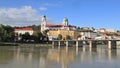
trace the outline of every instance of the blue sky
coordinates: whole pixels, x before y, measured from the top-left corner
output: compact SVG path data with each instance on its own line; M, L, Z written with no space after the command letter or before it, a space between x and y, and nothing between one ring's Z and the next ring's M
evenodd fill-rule
M115 29L120 30L120 0L0 0L0 23L7 25L18 26L23 26L28 25L37 24L37 25L41 23L41 17L42 15L46 15L48 20L48 23L62 23L64 17L67 17L69 21L69 24L81 27L87 27L104 28L111 28Z

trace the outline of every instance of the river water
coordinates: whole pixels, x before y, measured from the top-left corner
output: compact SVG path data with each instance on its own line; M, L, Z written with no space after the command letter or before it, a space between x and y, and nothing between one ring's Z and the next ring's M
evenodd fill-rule
M0 46L0 68L120 68L120 50L118 47L117 50L112 50L105 48L102 46L95 49L93 49L86 47L81 48L69 47L60 47L62 48L56 47L28 47L12 46Z

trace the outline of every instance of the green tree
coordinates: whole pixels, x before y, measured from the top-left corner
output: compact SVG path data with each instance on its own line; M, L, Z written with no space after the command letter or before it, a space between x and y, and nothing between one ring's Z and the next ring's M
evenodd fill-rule
M26 42L28 40L30 40L30 35L27 31L26 33L22 35L22 40Z
M71 40L71 39L70 35L66 35L66 40Z
M33 36L38 37L38 33L40 32L34 31Z
M0 24L0 41L2 41L3 40L4 30L3 26L4 25Z
M40 32L34 31L33 36L35 41L38 42L42 41L43 37L43 34Z
M62 35L60 33L58 36L58 40L62 40Z
M8 25L4 26L3 25L4 30L4 34L3 37L5 38L3 38L5 42L9 42L14 40L13 34L14 32L14 28Z
M44 30L43 32L43 36L44 34L46 36L49 30Z

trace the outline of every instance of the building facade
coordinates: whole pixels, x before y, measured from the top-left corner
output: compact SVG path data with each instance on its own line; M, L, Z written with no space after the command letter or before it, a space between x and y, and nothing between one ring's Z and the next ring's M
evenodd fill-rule
M59 34L62 35L62 39L64 40L68 38L65 37L69 35L71 39L76 39L78 35L78 32L74 30L50 30L48 33L48 35L51 41L52 40L57 39Z
M27 33L27 32L31 35L33 35L33 31L34 32L32 28L15 28L14 31L14 33L18 35Z
M76 26L70 25L69 26L68 19L66 18L63 19L63 23L61 25L49 24L48 24L46 20L46 16L43 16L42 19L41 28L41 32L43 32L45 30L49 30L47 34L48 34L49 40L57 39L59 34L63 35L62 36L62 39L66 39L67 34L68 35L72 38L70 39L75 39L77 31L76 33Z

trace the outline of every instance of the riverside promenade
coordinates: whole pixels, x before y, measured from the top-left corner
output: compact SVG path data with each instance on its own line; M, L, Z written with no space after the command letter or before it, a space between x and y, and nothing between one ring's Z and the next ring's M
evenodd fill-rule
M72 45L73 46L80 47L84 47L82 46L86 44L83 44L87 42L90 48L96 48L98 44L96 43L99 42L106 42L108 49L116 49L117 43L115 42L119 41L120 41L120 40L107 40L109 39L101 40L96 40L89 39L85 40L53 40L52 43L53 46L64 46L68 47Z

